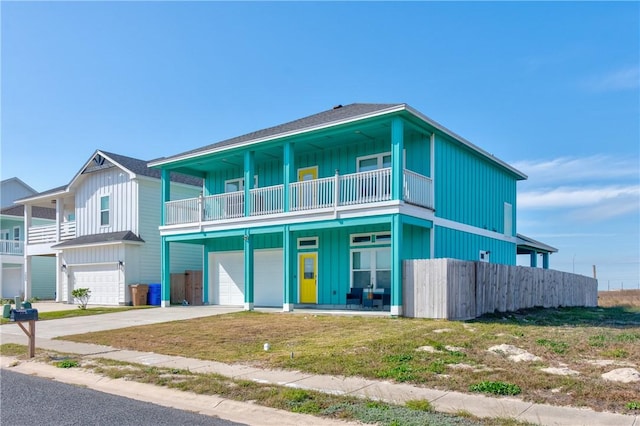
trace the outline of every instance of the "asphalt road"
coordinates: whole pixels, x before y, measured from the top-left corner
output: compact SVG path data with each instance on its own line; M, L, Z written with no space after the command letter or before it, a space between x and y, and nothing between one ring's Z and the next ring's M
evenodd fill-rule
M240 424L217 418L159 406L46 379L17 373L3 369L0 374L1 423L5 425L20 426L49 425L53 426L64 425L98 425L175 426L180 425L235 426Z

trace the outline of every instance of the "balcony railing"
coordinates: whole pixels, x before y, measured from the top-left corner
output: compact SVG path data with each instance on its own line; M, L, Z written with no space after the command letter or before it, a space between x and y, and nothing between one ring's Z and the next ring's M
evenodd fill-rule
M57 242L56 237L56 229L57 225L53 224L54 225L34 226L28 228L27 239L28 244L54 243ZM76 234L76 221L64 222L60 224L60 241L66 241L75 238Z
M22 256L24 253L24 245L23 241L7 240L0 240L0 254L5 255L15 255Z
M376 170L351 174L291 183L289 187L289 211L294 212L315 210L341 206L351 206L391 200L391 168ZM165 225L171 225L225 220L245 216L244 191L239 191L211 196L165 202ZM284 212L284 185L250 189L250 216L260 216L280 213ZM403 200L412 204L433 209L433 188L432 179L404 169L403 184Z

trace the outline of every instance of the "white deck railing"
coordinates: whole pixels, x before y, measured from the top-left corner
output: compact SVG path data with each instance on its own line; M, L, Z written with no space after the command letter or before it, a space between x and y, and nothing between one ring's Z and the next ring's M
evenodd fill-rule
M24 254L24 241L6 240L0 240L0 254L5 255L18 255L20 256Z
M342 206L349 206L388 201L392 198L391 183L391 168L375 170L311 180L291 183L289 187L289 211L305 211ZM245 206L244 191L235 192L175 201L165 202L165 224L169 225L207 221L218 221L245 216ZM284 185L277 185L263 188L250 189L250 216L270 215L284 212ZM433 209L433 184L432 179L408 170L404 170L403 179L403 200L412 204Z
M405 169L404 174L404 185L403 198L406 202L420 206L430 208L433 206L433 186L431 178L427 177Z
M33 226L28 228L27 237L27 243L30 244L53 243L57 242L56 235L57 224L52 225ZM69 222L63 222L60 226L60 241L72 240L76 235L76 221L71 221Z
M290 184L290 198L289 207L290 211L311 210L334 206L334 199L335 177L326 178L297 182Z
M284 211L283 205L284 189L284 185L277 185L269 187L250 189L251 201L251 216L272 214L279 213Z

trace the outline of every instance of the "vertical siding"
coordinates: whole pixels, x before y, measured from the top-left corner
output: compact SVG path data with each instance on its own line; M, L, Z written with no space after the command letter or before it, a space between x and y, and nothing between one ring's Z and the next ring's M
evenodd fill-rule
M430 252L430 230L416 226L404 225L403 230L403 246L402 253L403 255L402 260L411 259L428 259L431 257Z
M451 258L463 260L475 261L479 261L479 251L482 250L490 251L490 259L491 263L497 263L513 265L516 263L516 244L479 235L451 229L443 227L436 226L434 231L435 243L434 258Z
M460 144L441 135L436 135L435 160L436 214L440 217L500 233L504 232L504 202L512 204L514 211L516 207L516 177L510 174L467 149ZM515 235L515 225L512 234Z
M129 175L120 169L115 167L106 170L90 173L84 175L79 186L76 191L76 207L75 211L77 236L80 236L129 230L137 234L139 232L138 227L137 191L135 183L130 179ZM106 226L100 226L100 200L101 196L110 196L110 224Z

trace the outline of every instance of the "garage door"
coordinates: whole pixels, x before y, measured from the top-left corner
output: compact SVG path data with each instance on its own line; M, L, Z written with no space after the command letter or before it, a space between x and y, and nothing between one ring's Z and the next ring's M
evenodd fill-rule
M72 290L78 288L90 288L91 294L88 304L118 305L120 293L119 272L117 265L115 265L90 265L84 266L80 265L71 267L70 280L72 287L69 293L70 296Z
M23 293L22 289L23 285L22 278L22 268L2 268L2 298L12 299L16 296L21 296Z
M209 253L210 276L211 303L223 305L244 305L244 256L243 252ZM283 305L283 263L282 250L255 250L254 255L254 305L278 307Z

